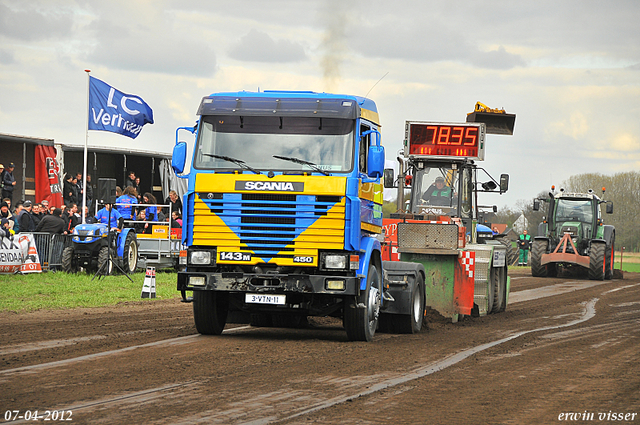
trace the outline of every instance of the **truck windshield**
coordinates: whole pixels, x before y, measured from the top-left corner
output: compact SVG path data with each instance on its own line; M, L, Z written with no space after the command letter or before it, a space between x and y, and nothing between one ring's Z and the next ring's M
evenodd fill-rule
M194 165L197 169L238 169L233 163L221 159L222 155L242 161L250 167L260 170L295 171L310 171L310 167L302 163L274 158L274 155L293 158L315 164L319 169L331 172L347 172L351 170L353 162L355 121L347 119L295 117L232 116L203 116L201 121Z
M591 223L593 219L593 214L592 205L590 200L572 200L560 198L557 203L556 212L556 222L578 221L586 223Z

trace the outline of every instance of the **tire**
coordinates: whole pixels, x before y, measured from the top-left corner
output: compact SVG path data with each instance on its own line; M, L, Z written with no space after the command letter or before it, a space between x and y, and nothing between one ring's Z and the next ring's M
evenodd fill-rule
M113 262L109 258L109 249L107 246L103 246L100 250L98 256L98 271L103 275L110 275L113 270Z
M612 279L614 266L615 246L615 233L611 239L611 244L605 248L605 253L606 257L605 258L606 263L605 266L605 272L604 279L608 280Z
M507 265L513 265L517 263L518 259L518 253L516 249L512 245L511 241L504 238L497 238L496 240L506 247L506 257Z
M531 251L531 272L533 277L548 277L548 268L541 264L541 259L542 255L546 253L548 245L548 240L534 240ZM555 265L554 268L555 271Z
M589 256L590 260L589 271L589 280L604 280L605 274L605 253L606 245L603 243L598 243L592 241Z
M74 255L74 248L71 246L63 249L61 260L62 270L67 273L76 273L78 270L77 262Z
M137 267L138 261L138 250L137 239L134 232L130 231L127 235L125 242L122 261L123 263L123 270L128 274L134 273Z
M345 301L344 316L344 325L349 341L365 341L370 342L373 338L377 328L381 299L381 279L379 269L372 263L368 269L366 288L360 295L352 299Z
M502 268L494 269L496 273L493 273L495 281L494 284L494 294L493 305L490 313L498 313L504 311L505 307L506 283L506 268Z
M489 273L487 285L487 307L486 314L490 314L492 312L493 308L496 289L496 282L495 284L496 279L495 275L497 274L496 268L492 267Z
M209 291L193 291L193 309L195 325L198 332L204 335L219 335L223 332L226 322L228 311L228 294L219 292Z
M424 278L420 275L421 281L417 282L412 289L411 298L411 314L407 315L390 315L393 322L393 330L395 333L406 334L413 334L421 331L425 310L425 301L424 292L425 294Z

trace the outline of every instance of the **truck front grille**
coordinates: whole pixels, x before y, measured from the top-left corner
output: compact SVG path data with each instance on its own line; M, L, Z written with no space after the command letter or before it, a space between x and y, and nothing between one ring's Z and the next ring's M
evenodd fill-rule
M216 193L200 193L196 195L193 222L193 244L217 246L221 249L249 250L263 258L277 258L295 251L297 255L303 255L304 251L315 252L320 248L342 249L344 245L345 212L344 197L338 196L315 195Z

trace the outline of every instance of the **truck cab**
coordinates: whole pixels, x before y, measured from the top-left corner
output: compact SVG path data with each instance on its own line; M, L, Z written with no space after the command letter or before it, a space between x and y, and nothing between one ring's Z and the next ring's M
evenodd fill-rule
M215 93L202 99L198 111L199 118L196 127L185 128L196 135L190 172L184 176L187 153L187 143L176 141L172 165L176 174L188 179L188 190L183 199L183 242L187 247L186 270L178 274L178 288L186 301L185 291L193 291L194 317L198 332L205 334L220 334L229 317L242 313L254 324L305 323L307 315L343 317L349 339L369 341L374 335L383 299L382 274L379 235L382 224L382 188L380 181L384 164L384 149L381 144L379 117L375 103L364 97L307 92L263 91L252 92Z

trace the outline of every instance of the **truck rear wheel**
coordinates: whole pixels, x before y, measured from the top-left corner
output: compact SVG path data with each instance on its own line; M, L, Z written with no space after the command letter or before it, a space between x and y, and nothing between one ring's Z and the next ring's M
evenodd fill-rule
M366 288L358 297L345 301L344 314L344 325L349 341L371 341L375 334L377 327L380 308L381 288L381 283L380 272L374 264L371 264L368 271Z
M206 335L220 335L224 329L226 322L228 311L228 297L225 293L210 291L193 291L193 305L194 319L197 331L201 334Z
M74 247L70 246L63 249L61 260L62 270L67 273L76 273L78 270L77 262L74 256Z
M605 272L605 244L592 241L591 246L590 253L589 280L604 280Z
M391 321L392 332L403 334L411 334L421 332L425 310L425 290L424 277L420 274L419 274L421 281L417 282L412 289L411 298L411 313L407 315L400 315L390 314L386 315Z
M127 235L125 242L123 254L123 268L126 274L134 273L137 267L138 259L138 247L136 237L134 232L130 231Z

